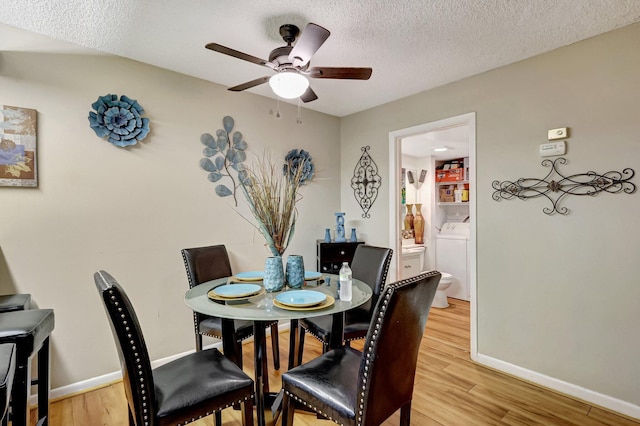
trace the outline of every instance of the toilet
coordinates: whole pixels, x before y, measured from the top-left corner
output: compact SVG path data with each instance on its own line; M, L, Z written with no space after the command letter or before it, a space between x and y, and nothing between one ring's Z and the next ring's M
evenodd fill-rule
M441 272L441 278L435 295L431 306L435 308L447 308L449 305L447 299L446 289L450 287L454 279L452 275L445 272Z

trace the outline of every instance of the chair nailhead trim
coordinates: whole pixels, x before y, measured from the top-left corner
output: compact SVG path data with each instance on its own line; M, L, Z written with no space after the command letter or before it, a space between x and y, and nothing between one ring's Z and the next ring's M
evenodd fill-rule
M236 401L225 405L226 406L216 408L215 410L209 411L203 414L200 414L198 418L193 418L193 417L189 420L187 420L182 423L177 423L177 426L182 426L198 420L204 417L206 417L216 412L221 411L233 405L238 404L244 403L246 401L255 397L253 393L251 395L247 396Z
M289 397L294 399L295 401L299 402L313 410L317 413L326 417L330 420L339 425L344 426L344 424L333 418L327 414L323 413L320 409L314 406L299 398L295 395L286 390L283 391L289 396Z
M361 425L363 421L365 398L370 383L368 379L369 377L369 369L372 368L371 361L370 359L375 349L382 322L388 306L389 300L395 290L395 286L388 286L392 289L387 294L385 298L382 302L381 308L375 324L374 330L371 336L371 341L366 349L365 362L363 377L360 396L358 416L357 419L357 425Z
M130 338L129 342L131 346L131 350L134 351L134 355L136 358L136 366L138 370L140 384L141 388L142 402L142 409L145 414L143 417L145 426L150 425L149 421L147 401L145 388L145 380L143 376L143 369L138 356L137 349L135 345L135 341L131 338L131 334L128 334L129 338ZM119 304L112 288L109 290L110 298L113 302L114 306L118 307L117 308L117 312L123 312L123 308L119 307ZM121 313L120 318L122 319L122 323L127 331L129 330L128 324L125 313Z

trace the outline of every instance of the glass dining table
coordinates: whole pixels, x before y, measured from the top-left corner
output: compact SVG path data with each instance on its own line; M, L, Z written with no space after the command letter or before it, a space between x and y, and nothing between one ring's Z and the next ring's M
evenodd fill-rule
M265 373L267 369L265 323L290 320L290 335L289 368L293 367L297 359L298 319L327 315L332 315L333 319L329 349L343 346L343 313L367 302L372 297L372 289L364 282L353 278L353 288L351 301L340 300L338 293L338 275L325 275L319 280L306 282L301 290L314 290L327 296L324 302L318 305L301 307L280 303L290 290L285 287L282 291L272 293L261 291L254 295L234 300L228 300L218 296L212 289L234 282L234 277L223 278L203 283L192 288L186 292L184 299L186 305L192 310L203 314L222 318L223 338L223 350L226 355L235 360L235 342L223 337L233 335L224 331L227 327L232 331L233 324L232 320L248 320L254 322L254 357L257 419L258 426L266 426L265 410L271 404L274 421L277 418L279 399L267 401L273 394L269 393L268 380ZM262 284L257 280L254 284Z

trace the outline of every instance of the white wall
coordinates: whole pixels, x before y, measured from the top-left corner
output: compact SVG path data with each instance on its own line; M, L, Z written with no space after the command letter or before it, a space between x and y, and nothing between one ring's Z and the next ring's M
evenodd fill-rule
M566 165L560 168L566 174L633 168L640 172L640 124L638 102L640 94L640 25L632 25L567 47L341 119L342 158L342 181L349 180L361 146L369 145L385 183L389 182L388 140L390 132L470 112L476 111L477 253L477 343L480 358L501 368L511 367L516 374L530 373L531 378L640 418L640 342L636 326L640 323L640 288L637 275L640 232L635 220L640 207L640 194L601 194L596 197L566 197L562 204L572 211L568 216L543 214L544 200L516 200L497 202L492 199L491 181L545 176L549 169L541 167L538 146L547 141L547 129L570 127ZM388 186L384 184L361 233L370 244L388 245ZM342 193L342 209L352 218L359 210L347 190Z
M339 119L304 109L302 125L296 124L296 107L281 102L282 119L268 114L276 101L246 93L231 93L221 86L117 57L0 52L0 103L37 109L39 189L0 188L0 294L15 292L31 293L38 306L55 309L56 325L52 338L52 388L56 388L119 370L115 347L101 303L93 283L93 273L104 268L123 284L137 309L152 360L194 349L192 315L181 299L188 287L180 248L222 243L227 245L234 270L262 268L267 254L261 235L237 213L230 200L217 197L205 171L198 166L203 153L199 135L222 128L222 117L231 115L248 143L249 158L269 147L278 159L292 148L302 148L312 153L317 169L316 179L304 188L296 234L287 254L303 254L307 269L315 269L315 239L324 237L324 229L335 224L333 213L340 210L339 189ZM110 93L125 94L139 101L151 121L151 134L141 143L130 149L118 148L98 138L90 128L87 116L98 96Z

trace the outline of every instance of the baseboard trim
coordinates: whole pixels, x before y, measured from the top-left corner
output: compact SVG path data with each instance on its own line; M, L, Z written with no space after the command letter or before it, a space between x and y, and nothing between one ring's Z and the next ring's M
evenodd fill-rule
M119 369L118 371L113 372L53 389L50 392L50 400L62 399L69 396L106 386L122 379L122 374ZM184 352L156 360L151 363L152 369L165 364L195 351L196 350L190 350ZM281 332L289 330L289 322L278 324L278 331ZM204 347L205 349L214 348L222 349L222 342L216 342ZM37 405L37 395L31 395L29 401L30 405ZM254 337L250 337L244 342L252 342ZM267 336L270 336L270 329L266 329Z
M57 388L51 390L50 395L50 400L62 399L71 395L106 386L118 381L122 379L122 374L119 369L118 371L113 372ZM156 360L151 362L152 369L158 367L195 351L196 350L190 350L184 352ZM205 349L215 348L221 349L221 342L217 342L210 345L205 346ZM30 403L37 404L37 395L31 395Z
M640 419L640 406L573 384L497 359L483 354L477 354L474 360L480 364L537 384L584 401L616 412L635 419Z

